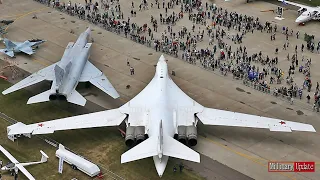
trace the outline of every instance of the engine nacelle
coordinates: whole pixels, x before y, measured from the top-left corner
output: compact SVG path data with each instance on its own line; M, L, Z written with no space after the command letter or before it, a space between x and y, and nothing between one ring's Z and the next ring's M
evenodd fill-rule
M135 141L135 127L129 126L126 128L125 144L129 147L132 147L134 145Z
M186 126L178 126L178 135L177 137L178 141L186 145L187 143L186 128Z
M188 126L186 129L186 134L188 142L188 145L193 146L195 146L197 143L197 127L193 126Z
M53 101L56 100L63 100L63 101L67 100L66 96L61 94L52 94L49 96L49 100Z
M136 139L136 143L138 144L145 140L145 127L143 126L137 126L136 128L135 126L135 131L134 135Z

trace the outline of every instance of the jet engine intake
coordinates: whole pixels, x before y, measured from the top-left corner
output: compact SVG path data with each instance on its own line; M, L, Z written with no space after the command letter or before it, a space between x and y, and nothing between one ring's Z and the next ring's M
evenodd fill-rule
M188 145L193 146L195 146L197 143L197 127L193 126L187 126L186 131L187 141L188 139Z
M126 128L125 142L126 146L130 147L134 147L133 146L135 142L135 127L129 126Z

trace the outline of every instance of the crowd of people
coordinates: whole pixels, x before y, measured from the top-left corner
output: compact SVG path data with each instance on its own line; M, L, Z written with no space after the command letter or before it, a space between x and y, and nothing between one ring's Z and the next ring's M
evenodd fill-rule
M305 45L301 44L300 52L297 44L295 47L295 53L290 56L289 52L286 59L291 62L286 72L277 65L279 61L278 56L279 48L275 47L275 54L269 54L258 52L249 55L247 48L243 43L247 34L252 34L256 31L269 33L271 41L275 40L279 33L285 34L285 42L283 46L283 51L289 48L289 38L295 37L298 39L300 35L299 31L295 32L287 27L282 27L279 32L277 25L269 22L263 22L257 17L250 16L228 11L227 9L219 8L214 4L203 3L201 0L190 1L174 0L163 0L162 3L157 0L150 3L146 0L142 0L137 6L132 2L130 16L124 17L119 0L102 0L94 2L85 0L84 4L70 2L66 3L53 0L36 0L65 12L73 16L77 16L88 21L132 40L138 43L146 45L164 53L181 58L186 61L193 64L197 64L208 70L217 71L224 76L231 74L234 78L252 82L261 88L270 90L273 84L282 84L274 87L273 94L289 97L290 101L295 97L302 99L303 89L307 89L306 98L309 103L312 84L311 79L311 58L306 58L303 53L305 50ZM140 25L130 20L137 15L137 7L140 12L151 8L164 9L164 14L160 13L158 17L151 15L150 21ZM306 49L314 53L319 53L320 49L320 42L308 41L306 45ZM186 16L193 26L189 27L184 26L178 30L174 30L177 23ZM314 96L314 104L319 112L320 100L320 96L318 84ZM304 84L296 84L293 74L302 73L305 78ZM167 26L163 32L158 32L158 25ZM200 43L206 39L208 39L207 47L201 47ZM298 53L303 56L299 61L298 57ZM171 13L168 13L168 9L175 10ZM156 33L162 35L156 39ZM175 12L176 8L181 11ZM228 41L233 42L228 45Z

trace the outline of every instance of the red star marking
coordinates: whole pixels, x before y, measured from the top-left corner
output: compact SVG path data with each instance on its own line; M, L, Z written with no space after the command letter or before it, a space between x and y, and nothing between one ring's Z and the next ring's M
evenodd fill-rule
M43 127L45 125L41 123L42 124L38 124L38 126Z
M287 123L286 122L282 121L278 122L282 125Z

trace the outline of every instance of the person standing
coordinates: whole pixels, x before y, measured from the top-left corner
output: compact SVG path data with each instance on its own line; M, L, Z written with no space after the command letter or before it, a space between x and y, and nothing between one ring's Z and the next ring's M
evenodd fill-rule
M132 67L130 67L130 71L131 75L134 75L134 68Z

